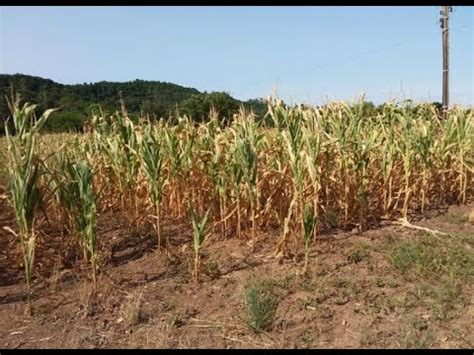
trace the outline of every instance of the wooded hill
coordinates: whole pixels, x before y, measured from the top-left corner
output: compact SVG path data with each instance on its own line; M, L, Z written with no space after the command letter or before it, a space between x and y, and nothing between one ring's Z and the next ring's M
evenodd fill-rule
M49 79L21 74L0 74L0 134L4 131L4 122L10 114L5 96L11 97L11 88L21 94L22 100L38 104L37 115L47 108L62 107L60 111L55 113L48 122L45 129L49 131L76 131L81 130L86 120L90 117L91 109L101 107L104 111L112 113L120 108L120 95L122 96L127 110L130 115L150 115L150 119L176 117L177 114L190 116L197 121L204 120L208 116L211 106L216 108L222 118L231 117L233 113L237 112L242 103L247 109L252 108L257 115L261 117L265 112L265 105L263 100L251 100L243 102L232 97L226 92L201 92L194 88L189 88L166 82L138 80L127 82L109 82L105 81L71 85L60 84Z

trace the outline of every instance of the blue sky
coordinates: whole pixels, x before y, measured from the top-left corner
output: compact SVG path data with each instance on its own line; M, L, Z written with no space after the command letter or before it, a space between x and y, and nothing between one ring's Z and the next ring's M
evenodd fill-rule
M320 103L331 99L352 100L365 91L366 98L377 103L390 99L411 98L418 101L441 101L442 44L439 23L439 7L294 7L0 7L0 73L21 73L50 78L60 83L77 83L101 81L158 80L196 88L201 91L226 91L238 99L264 97L274 93L277 85L279 95L288 102ZM474 105L474 7L455 7L450 20L451 71L450 86L451 103Z

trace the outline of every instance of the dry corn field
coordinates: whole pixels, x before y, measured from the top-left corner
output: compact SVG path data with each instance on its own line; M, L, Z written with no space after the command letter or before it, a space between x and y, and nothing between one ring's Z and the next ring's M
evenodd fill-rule
M474 152L474 111L455 107L443 118L431 104L388 104L372 117L364 113L362 104L334 102L321 107L287 106L277 99L268 99L268 115L260 122L243 109L225 127L213 111L206 123L197 123L184 116L175 122L129 117L125 109L115 113L94 112L83 134L40 134L41 127L55 112L51 109L34 121L32 104L23 104L16 98L10 102L14 130L0 140L1 190L0 318L6 327L0 331L1 347L449 347L472 347L474 229L472 212Z

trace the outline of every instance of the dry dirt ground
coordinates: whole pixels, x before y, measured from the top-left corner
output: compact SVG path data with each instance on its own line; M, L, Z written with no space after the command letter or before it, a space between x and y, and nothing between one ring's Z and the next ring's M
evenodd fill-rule
M34 279L33 316L25 315L26 299L20 255L10 233L0 228L0 348L341 348L474 348L473 318L474 224L469 223L467 215L474 206L452 206L436 216L412 223L448 233L447 237L387 224L378 229L360 233L334 231L317 239L310 255L309 274L302 276L303 255L297 254L290 258L279 260L271 257L278 233L262 233L255 253L251 253L248 244L233 238L219 240L217 233L204 243L200 284L194 284L191 278L193 251L191 231L187 223L165 222L164 231L177 251L175 259L170 261L162 252L157 251L153 235L146 229L133 232L110 215L100 217L99 237L101 241L102 268L96 293L92 292L92 286L85 263L72 251L81 249L71 244L56 231L41 235L38 241L37 271ZM13 218L4 199L0 201L0 227L14 225ZM268 318L267 326L263 331L251 326L251 316ZM259 301L250 299L250 289L263 297ZM55 250L63 250L59 256Z

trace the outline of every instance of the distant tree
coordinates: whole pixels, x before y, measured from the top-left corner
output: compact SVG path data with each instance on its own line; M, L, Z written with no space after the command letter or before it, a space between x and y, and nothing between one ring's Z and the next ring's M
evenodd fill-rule
M432 102L431 104L439 111L441 111L443 106L442 103L438 102Z
M194 95L182 102L179 106L179 113L184 114L199 122L205 121L208 118L211 108L214 108L217 112L220 119L225 123L229 122L235 113L239 112L240 105L239 101L231 97L228 93L222 92L213 92L211 93L206 93Z
M151 100L144 100L140 105L141 110L144 115L147 115L151 117L149 118L154 118L159 119L163 117L164 118L168 118L170 114L170 109L172 108L168 108L161 104L155 101Z
M45 124L43 128L44 131L55 132L82 132L84 124L88 117L84 114L79 112L56 112Z
M260 98L258 99L252 99L245 102L244 101L244 106L247 110L251 110L255 115L257 121L263 120L267 112L267 103L265 99Z
M364 101L361 103L361 112L362 116L366 117L375 115L377 112L377 108L372 101Z

